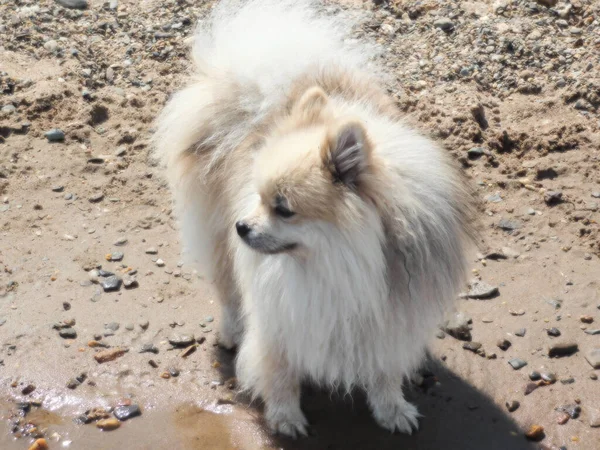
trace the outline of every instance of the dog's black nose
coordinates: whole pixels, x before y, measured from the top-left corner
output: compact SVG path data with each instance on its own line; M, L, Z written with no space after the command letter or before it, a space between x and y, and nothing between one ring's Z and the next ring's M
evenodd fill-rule
M243 238L247 236L251 230L251 228L246 223L242 221L238 221L235 226L238 234L241 238Z

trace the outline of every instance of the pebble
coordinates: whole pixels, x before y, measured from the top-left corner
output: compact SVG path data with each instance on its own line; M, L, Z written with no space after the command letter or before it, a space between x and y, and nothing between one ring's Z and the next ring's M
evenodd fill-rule
M52 129L48 131L44 134L44 135L49 142L57 142L64 141L65 137L65 133L62 130L58 129Z
M592 410L589 415L590 415L589 425L593 428L597 428L600 427L600 410Z
M165 262L161 259L160 258L155 261L157 262L155 262L158 267L163 267L165 266Z
M136 417L141 415L141 411L138 405L134 404L131 405L119 406L114 409L113 413L116 418L120 421L125 421L131 418Z
M88 198L89 202L93 203L97 203L103 200L104 198L104 193L100 192L93 195Z
M113 252L109 254L106 257L107 260L113 262L117 262L121 261L124 257L124 253L120 252Z
M109 418L107 419L103 419L99 420L96 424L97 428L99 428L104 431L109 431L114 430L120 427L120 421L114 418Z
M560 330L554 327L546 330L548 335L554 337L559 337L561 334Z
M120 288L122 283L122 279L116 275L112 275L100 281L100 284L106 293L107 292L118 291Z
M139 323L140 328L142 328L142 330L147 330L149 326L149 322L148 320L144 320Z
M529 375L529 377L532 381L536 381L541 379L541 375L540 373L536 371L532 371Z
M194 343L196 338L192 335L177 335L168 339L169 343L174 346L177 347L186 347Z
M541 379L548 383L555 383L557 379L556 374L555 374L552 372L542 372L541 375Z
M441 18L434 21L434 27L439 28L444 31L449 32L453 30L454 28L454 23L448 18Z
M474 160L479 158L485 154L485 150L483 148L479 147L475 147L473 148L472 148L467 151L467 155L470 160ZM468 76L470 72L467 72L466 75L462 75L464 76Z
M63 192L64 188L64 186L60 185L54 185L51 190L58 193Z
M544 200L547 205L554 205L561 202L563 194L559 191L547 191L544 195Z
M125 329L129 331L133 331L135 327L134 328L134 324L130 323L129 323L125 325Z
M513 412L517 410L520 406L520 402L515 400L513 400L509 402L507 401L505 404L506 407L509 412Z
M471 328L469 324L472 322L471 318L461 312L458 312L453 314L449 320L445 322L443 329L445 332L457 339L461 340L470 341L471 339Z
M139 352L140 353L152 353L157 354L159 353L159 349L151 343L147 343L143 345L142 346Z
M172 377L177 377L181 374L180 373L179 369L171 367L167 369L169 373Z
M548 349L548 357L558 357L571 355L578 351L578 344L574 342L562 342L551 345Z
M594 320L592 316L586 315L587 316L582 316L580 317L580 321L584 323L589 324L593 323Z
M51 39L51 40L46 41L43 46L47 51L51 52L55 52L58 48L58 43L54 40Z
M98 352L94 355L94 359L99 363L103 363L112 361L124 355L129 349L118 347Z
M594 372L590 373L590 376L589 376L591 380L596 380L598 379L598 375L597 377L596 373L592 373Z
M512 345L510 341L506 339L499 339L497 343L498 348L499 348L504 351L508 350L508 348Z
M116 331L120 328L120 324L116 322L110 322L112 323L105 324L104 328L108 330L110 330L114 332Z
M49 447L46 440L47 439L41 438L37 439L36 439L34 443L30 446L28 450L49 450Z
M537 425L532 425L527 431L525 434L526 438L530 440L537 441L541 440L545 437L544 428L543 426Z
M560 382L564 385L573 384L575 381L576 380L572 377L564 377L566 378L561 378Z
M520 337L524 337L526 333L526 329L524 328L520 328L522 329L518 329L515 333L516 336Z
M473 352L477 352L482 346L482 344L478 342L473 342L465 342L462 347L463 347L463 349L469 350Z
M514 358L508 361L508 362L514 370L518 370L526 366L527 364L527 362L521 359L517 358Z
M123 246L127 244L128 243L128 239L124 237L122 237L120 238L114 242L114 245L117 246Z
M507 231L511 232L521 228L521 223L515 220L501 219L500 219L498 223L497 222L497 227L505 231Z
M590 350L586 352L585 357L589 364L595 369L600 369L600 347L595 348L591 349Z
M126 289L131 289L135 288L139 286L139 284L135 276L127 275L126 274L123 278L123 284Z
M60 330L59 331L59 336L65 339L74 339L78 336L77 335L76 331L72 328L64 328Z
M30 384L26 386L21 390L22 395L28 395L35 391L36 387L35 385L31 384Z
M469 292L465 296L466 298L475 299L487 299L492 298L498 295L499 293L498 287L489 285L483 282L479 281L475 281L471 283Z
M557 419L557 424L562 425L563 425L569 421L570 417L568 414L564 413L562 413Z
M145 250L146 255L147 254L149 254L154 255L158 253L158 251L155 247L151 247Z
M570 405L565 405L555 408L556 411L563 412L569 415L570 418L574 419L578 418L581 412L581 408L579 405L575 404L568 404Z

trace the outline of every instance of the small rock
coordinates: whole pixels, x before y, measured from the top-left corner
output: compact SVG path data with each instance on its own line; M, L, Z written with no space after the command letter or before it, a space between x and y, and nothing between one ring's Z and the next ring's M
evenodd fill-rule
M110 322L112 323L105 324L104 328L111 331L115 332L120 328L120 324L116 322Z
M178 377L180 373L180 371L176 368L171 367L167 369L169 373L172 377Z
M556 411L563 412L569 415L570 418L574 419L578 418L581 412L581 408L579 405L575 404L568 404L570 405L565 405L555 408Z
M43 438L39 438L30 446L28 450L49 450L49 447L46 440Z
M575 381L576 380L572 377L564 377L566 378L561 378L560 382L564 385L573 384Z
M124 237L122 237L115 241L114 244L116 246L123 246L127 244L128 243L128 239Z
M75 389L81 384L77 379L73 378L67 382L66 387L73 390Z
M520 328L522 329L518 329L515 333L516 336L520 337L524 337L526 333L526 329L524 328Z
M155 262L158 267L163 267L165 266L165 262L161 259L160 258L155 261L157 262Z
M57 192L58 193L63 192L64 188L64 186L60 185L55 185L57 186L53 186L52 189L53 192Z
M513 412L517 410L520 406L520 402L515 400L513 400L509 402L507 401L505 404L506 407L509 412Z
M598 375L597 377L596 373L592 372L589 377L592 380L598 380Z
M152 247L149 248L145 250L145 253L148 254L154 255L158 253L158 250L156 248Z
M177 335L168 339L169 343L174 346L177 347L186 347L194 343L196 338L192 335L183 335L181 336Z
M454 23L448 18L440 18L435 21L434 24L435 27L440 29L446 32L451 32L454 28Z
M131 289L136 288L140 285L139 284L135 276L133 276L127 275L123 277L123 284L126 290L127 289Z
M527 431L525 434L526 438L533 441L538 441L542 440L545 436L544 429L544 427L539 425L532 425Z
M64 141L65 137L65 133L61 130L59 129L54 129L47 131L44 135L49 142L57 142Z
M106 350L99 352L94 355L94 359L99 363L103 363L112 361L124 355L129 349L116 347L111 349Z
M30 384L26 386L21 390L22 395L28 395L35 391L36 387L35 385L31 384Z
M125 421L131 418L136 417L141 415L141 411L138 405L132 404L134 405L123 406L119 406L114 409L113 413L116 418L120 421Z
M475 147L468 150L467 153L468 159L473 160L477 159L484 155L485 154L485 150L483 148L479 147Z
M482 346L482 344L478 342L467 342L463 344L463 349L469 350L473 352L477 352Z
M555 383L557 379L556 374L555 374L552 372L543 372L539 375L541 375L541 379L546 382L551 384Z
M101 192L99 192L89 197L89 202L93 203L97 203L103 200L104 198L104 194Z
M512 345L510 341L506 339L500 339L499 341L498 339L497 345L501 350L505 351Z
M159 353L159 349L151 343L147 343L143 345L140 350L139 353L152 353L157 354Z
M589 364L595 369L600 369L600 347L591 349L587 352L586 351L585 357Z
M558 191L547 191L544 195L544 200L546 204L550 205L554 205L560 203L562 200L562 196L563 196L562 192Z
M444 331L442 330L438 330L435 335L438 339L444 339L446 335Z
M527 362L521 359L517 358L514 358L508 361L508 362L514 370L518 370L526 366L527 364Z
M76 331L72 328L64 328L60 330L59 331L59 335L61 338L68 339L74 339L78 336L77 335Z
M562 425L563 425L569 421L570 417L568 414L564 413L562 413L557 419L557 424Z
M593 323L594 319L592 316L586 315L580 317L580 321L584 323L589 324Z
M122 279L115 275L113 275L103 279L100 283L100 284L106 293L107 292L118 291L120 288L122 283Z
M129 331L133 331L135 328L134 324L130 323L129 323L125 325L125 329Z
M600 427L600 410L592 410L589 415L590 415L590 419L589 423L590 427L595 428Z
M507 231L511 232L521 228L521 223L515 220L501 219L497 222L497 227L505 231Z
M444 331L455 338L460 340L471 341L471 334L470 330L471 328L469 324L472 320L462 312L457 312L447 321L445 323L443 327Z
M139 325L142 330L147 330L149 326L149 321L147 320L145 320L141 322L140 321Z
M109 418L107 419L103 419L99 420L96 424L97 427L104 431L109 431L114 430L120 427L120 421L114 418Z
M559 330L555 327L551 328L546 330L548 335L554 337L559 337L561 334L560 330Z
M536 371L532 371L529 375L529 377L532 381L536 381L541 379L541 375L540 373Z
M517 311L510 309L508 313L514 316L521 316L525 314L525 310L521 309L517 310Z
M113 252L109 254L106 257L107 260L113 262L117 262L121 261L124 257L124 254L121 252Z
M487 299L492 298L498 295L499 293L498 287L489 285L483 282L479 281L475 281L471 283L469 292L463 296L467 298L474 299Z
M548 357L556 357L567 356L572 354L578 351L578 344L574 342L560 342L562 343L557 343L550 346L548 350Z

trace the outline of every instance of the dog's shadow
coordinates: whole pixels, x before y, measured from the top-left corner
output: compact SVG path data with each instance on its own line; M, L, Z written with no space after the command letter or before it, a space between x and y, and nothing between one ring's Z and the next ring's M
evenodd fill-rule
M422 415L419 431L411 436L400 434L392 434L376 425L371 415L363 393L357 392L350 396L333 394L308 386L302 388L302 408L310 424L310 437L294 440L278 436L272 436L272 446L286 450L385 450L389 449L420 450L508 450L529 450L539 448L524 438L523 432L509 416L486 396L457 376L441 363L430 361L428 365L431 372L422 386L406 390L407 399L416 405ZM221 363L220 369L223 380L235 376L234 365L235 354L219 349L216 356ZM262 405L250 404L242 397L241 402L252 408L260 409Z

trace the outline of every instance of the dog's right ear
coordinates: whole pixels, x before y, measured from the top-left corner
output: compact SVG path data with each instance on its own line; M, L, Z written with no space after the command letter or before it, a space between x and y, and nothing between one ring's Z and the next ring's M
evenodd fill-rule
M308 89L300 98L293 108L292 114L305 122L314 123L323 118L329 100L327 95L319 86L315 86Z

